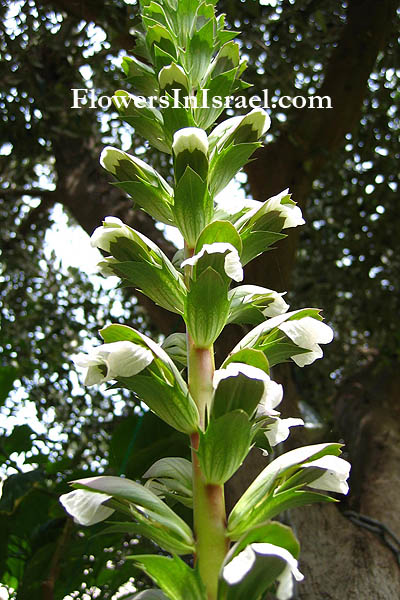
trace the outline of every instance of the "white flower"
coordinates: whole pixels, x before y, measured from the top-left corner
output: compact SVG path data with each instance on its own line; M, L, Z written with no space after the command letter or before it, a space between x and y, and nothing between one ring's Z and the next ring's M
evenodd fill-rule
M287 321L282 323L277 327L285 334L299 347L309 350L309 352L292 356L293 361L300 367L310 364L323 356L323 351L318 344L326 344L331 342L333 338L333 331L328 325L311 317L307 316L300 319Z
M215 242L211 244L204 244L200 252L190 258L185 260L181 265L183 267L187 265L194 266L206 253L211 254L215 253L226 254L224 262L224 268L226 275L237 282L242 281L243 277L243 270L237 249L232 245L228 243L219 242Z
M282 199L289 195L289 189L286 189L279 194L268 199L265 204L264 212L273 211L278 211L281 217L284 217L285 219L282 229L290 228L305 224L305 222L302 216L301 209L295 204L291 202L287 203L281 203Z
M134 237L131 228L126 225L117 217L107 216L103 222L103 225L95 229L91 237L91 246L99 248L109 252L110 250L110 244L114 242L119 238L123 237L134 240Z
M287 312L289 306L281 297L287 292L281 293L260 286L252 285L245 285L234 288L229 292L228 296L234 303L234 305L247 304L254 302L255 306L264 302L262 301L267 301L268 305L262 312L265 317L273 317Z
M304 577L298 568L298 562L289 551L282 547L267 543L253 543L248 546L228 563L223 569L222 575L224 580L230 585L234 585L240 582L251 570L257 559L257 555L266 556L274 556L280 558L286 563L282 572L277 578L279 582L276 597L280 600L289 600L293 592L293 576L297 581L301 581Z
M178 130L174 135L172 146L175 156L185 151L193 152L197 150L201 152L206 156L208 155L208 139L205 130L194 127L189 127Z
M102 493L80 489L76 489L60 497L60 502L68 513L73 516L76 523L87 526L95 524L108 518L115 510L104 506L102 504L113 497Z
M304 468L317 467L325 471L321 476L309 484L313 488L345 494L347 494L349 490L349 486L347 482L350 473L351 465L345 460L334 455L327 455L314 461L308 462L302 465Z
M187 90L189 86L188 79L185 72L183 68L175 63L171 63L170 65L162 68L158 76L160 88L163 89L174 84L182 85Z
M282 402L283 394L283 389L281 385L271 380L267 373L256 367L242 363L231 362L224 368L214 371L213 384L215 390L221 380L231 377L236 377L240 373L249 378L258 380L264 382L264 391L259 403L257 410L257 416L274 416L280 414L273 409Z
M93 349L90 354L81 354L73 359L76 365L87 369L84 384L88 386L105 382L118 377L129 377L137 374L149 365L153 359L153 353L148 349L140 345L127 341L119 341L101 345Z
M280 443L286 440L290 433L290 428L296 426L304 425L304 421L299 418L290 418L284 419L276 418L273 423L267 425L268 429L264 432L266 436L271 447L275 446ZM263 451L264 456L265 455L269 454L265 451Z

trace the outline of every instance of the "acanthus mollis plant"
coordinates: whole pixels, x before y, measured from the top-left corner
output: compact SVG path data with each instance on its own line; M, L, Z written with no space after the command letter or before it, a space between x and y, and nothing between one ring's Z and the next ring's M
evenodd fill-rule
M120 515L126 520L111 521L111 530L144 535L157 544L165 553L133 556L134 561L159 587L133 596L145 600L260 600L270 590L281 600L291 598L294 580L303 579L297 564L299 544L290 528L272 519L288 509L310 503L336 501L320 491L347 493L350 464L339 457L341 445L333 442L298 448L269 461L227 516L223 488L255 445L269 458L273 447L288 438L291 427L303 425L302 419L281 419L278 407L283 397L283 387L271 379L271 367L291 359L301 368L322 357L321 345L331 342L332 330L323 322L317 308L290 311L281 294L259 286L241 285L244 266L285 236L283 230L303 224L302 214L286 190L264 202L250 200L241 202L216 197L254 153L270 124L269 116L260 108L213 126L224 108L212 99L226 97L248 86L240 79L246 63L240 61L236 32L224 30L224 16L215 16L214 2L197 0L142 0L143 33L136 58L124 58L123 65L129 82L138 93L165 98L161 109L149 103L139 108L130 94L120 90L114 97L122 117L160 151L172 154L175 181L173 186L143 160L110 146L103 150L100 163L114 176L117 184L133 198L137 206L162 223L177 227L185 241L183 258L172 262L151 240L114 217L108 217L93 234L91 244L110 254L98 266L104 275L117 275L124 285L132 285L167 310L182 316L187 334L174 333L160 346L142 333L124 325L113 324L100 331L104 343L75 361L86 370L86 386L110 381L133 392L148 408L175 429L188 435L192 461L179 457L161 458L143 474L144 484L121 477L101 476L71 482L75 490L62 496L60 501L79 524L90 525ZM213 345L228 322L255 326L215 370ZM177 502L193 509L193 528L170 507ZM197 99L197 105L184 100L189 95Z

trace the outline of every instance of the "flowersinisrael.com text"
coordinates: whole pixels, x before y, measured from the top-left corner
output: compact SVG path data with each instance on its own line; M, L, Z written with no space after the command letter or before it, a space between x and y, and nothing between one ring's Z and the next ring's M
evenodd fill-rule
M118 108L128 108L131 102L138 109L147 107L154 108L165 108L172 104L173 108L217 108L252 109L256 108L271 109L288 109L292 107L299 109L305 108L318 109L332 109L331 97L314 95L308 96L297 95L293 97L286 95L270 99L268 89L264 89L261 95L254 95L247 97L242 95L234 96L210 96L208 89L202 89L201 94L196 96L188 95L183 96L181 89L171 89L171 95L151 96L147 97L131 95L98 96L94 89L82 88L72 88L72 109L79 109L83 108L108 110L114 105Z

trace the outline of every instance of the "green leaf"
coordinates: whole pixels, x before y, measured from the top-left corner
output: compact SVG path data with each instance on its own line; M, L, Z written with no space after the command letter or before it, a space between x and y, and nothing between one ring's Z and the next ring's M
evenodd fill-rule
M160 267L147 263L142 263L131 261L126 262L106 263L99 263L106 265L129 285L133 285L137 289L142 292L150 298L157 304L174 313L183 314L186 289L181 275L175 269L172 264L163 263Z
M262 144L257 143L244 143L230 146L216 153L214 158L211 163L210 172L210 192L213 197L223 190L240 169L248 162L250 157Z
M129 83L131 84L133 89L137 90L141 94L145 96L158 95L158 83L154 71L150 66L134 57L124 56L122 60L122 67Z
M158 460L144 473L143 478L154 478L166 480L171 480L171 486L174 481L180 484L180 489L183 489L188 494L192 493L192 466L190 461L180 457L167 457Z
M190 290L187 295L184 318L191 336L196 346L200 348L206 348L213 344L221 332L225 325L229 314L229 303L227 291L227 286L220 275L213 269L209 267L194 281L192 281Z
M282 510L283 502L279 505L275 504L273 495L277 487L301 468L302 464L329 454L339 456L341 444L326 443L302 447L283 454L271 462L252 483L234 507L229 517L228 524L228 531L235 536L266 519L277 513L273 511L279 507L278 513ZM289 490L289 495L281 498L282 501L291 501L293 494L297 494L296 501L302 497L303 492ZM320 495L305 491L309 499Z
M241 410L235 410L216 419L211 419L205 433L200 433L200 443L198 451L198 457L206 482L210 484L224 484L236 471L242 463L249 450L251 441L251 423L246 413Z
M163 556L143 555L128 557L133 559L136 565L140 568L164 591L168 598L175 600L207 600L206 590L197 572L191 568L177 556L171 558Z
M187 365L187 345L186 334L182 333L173 333L164 340L162 344L162 347L167 353L174 362L184 366L185 368Z
M271 519L285 511L290 509L309 504L324 502L337 502L339 501L325 494L301 490L291 489L271 496L270 499L261 506L258 513L256 523L262 522L268 519Z
M204 26L192 35L189 39L189 44L187 54L188 59L187 62L190 62L190 76L192 81L192 85L195 86L200 82L209 67L214 50L214 42L213 38L214 34L214 23L211 19L206 22Z
M193 248L200 233L210 220L212 215L212 202L207 189L207 185L196 172L192 170L190 166L187 166L175 189L173 213L175 223L181 232L189 246Z
M144 102L138 101L142 99L123 90L117 90L112 98L114 104L121 118L135 130L135 135L138 135L149 141L151 145L162 152L171 153L171 140L165 136L163 118L161 112L157 109Z
M125 181L113 183L113 185L125 191L134 201L139 207L155 219L168 225L174 225L174 221L172 211L172 205L166 198L165 193L161 190L143 182Z
M284 548L290 552L296 559L299 555L300 551L300 545L291 528L281 523L271 521L254 527L244 534L231 549L224 562L225 564L228 562L248 545L252 543L270 543Z
M118 382L128 389L136 393L142 401L146 403L150 409L168 424L178 430L189 435L197 430L199 417L197 408L193 400L189 394L185 395L182 390L178 385L171 385L153 375L151 376L138 375L128 378L118 378Z
M164 529L157 524L153 525L145 522L140 523L122 522L114 523L101 531L99 535L107 535L113 533L121 533L125 535L138 535L143 536L154 542L159 546L168 552L180 555L191 554L194 550L194 544L189 544L182 541L183 540L171 532Z
M212 414L215 419L226 413L239 409L244 410L250 419L253 415L263 395L265 389L265 385L263 381L246 377L243 373L239 373L235 376L227 377L219 382L214 394L212 409Z
M244 267L247 264L252 260L264 252L273 244L278 241L287 237L285 234L266 231L247 231L241 235L243 246L243 250L241 260Z
M264 371L268 374L270 373L269 364L267 359L264 354L261 350L256 350L252 348L244 348L237 352L230 354L224 362L221 368L225 368L229 363L234 362L238 362L243 363L259 368Z
M211 244L216 242L229 243L235 248L236 248L240 257L242 250L242 244L241 239L234 225L228 221L216 220L207 225L201 233L196 244L195 254L200 251L204 244Z
M213 104L213 100L217 95L223 99L231 94L233 87L237 70L236 68L221 74L214 78L211 78L206 81L203 88L198 90L198 107L194 109L194 118L197 126L205 129L209 128L224 110L224 103L220 106Z
M190 108L186 108L180 101L179 102L173 99L167 91L163 94L169 101L169 105L165 108L163 108L164 130L168 136L172 139L175 132L180 129L187 127L192 127L196 125ZM178 100L182 99L182 94L179 94Z
M157 461L144 473L143 478L150 480L145 484L155 492L165 496L174 502L179 501L185 506L192 508L193 504L192 483L192 467L191 462L185 459L176 457L176 458L167 457Z
M150 48L154 58L156 58L155 46L171 56L176 61L176 52L174 39L168 29L162 25L158 24L150 24L147 28L147 42ZM144 17L143 18L143 22L147 24L151 22ZM159 70L160 66L155 60L157 69ZM170 64L170 60L168 64Z

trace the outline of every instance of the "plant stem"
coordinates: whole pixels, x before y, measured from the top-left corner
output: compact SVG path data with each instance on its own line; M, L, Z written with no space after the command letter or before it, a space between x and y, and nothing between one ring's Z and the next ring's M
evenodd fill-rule
M200 441L200 433L195 433L191 436L193 475L193 499L194 525L196 541L196 563L199 569L200 575L206 587L208 600L217 600L218 578L221 567L228 548L228 541L226 535L226 518L224 492L223 485L217 485L207 484L202 473L197 454ZM189 371L188 378L190 392L197 405L200 416L200 428L205 430L207 410L210 406L213 390L212 383L214 368L213 348L196 348L188 334L188 367Z

